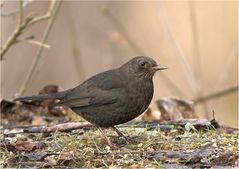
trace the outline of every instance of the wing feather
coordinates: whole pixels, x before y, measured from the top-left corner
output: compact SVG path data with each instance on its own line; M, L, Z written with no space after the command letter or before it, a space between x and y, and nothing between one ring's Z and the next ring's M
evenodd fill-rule
M116 102L120 94L120 90L122 90L123 86L123 84L118 71L110 70L94 76L75 88L69 90L68 94L64 99L60 101L57 105L65 105L69 107L81 107L99 105L108 104L112 104Z

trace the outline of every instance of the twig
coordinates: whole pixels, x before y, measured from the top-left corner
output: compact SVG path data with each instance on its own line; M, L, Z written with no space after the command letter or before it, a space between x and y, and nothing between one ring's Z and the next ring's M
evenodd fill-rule
M14 15L20 11L18 9L14 9L14 10L7 13L2 13L1 11L1 17L8 17Z
M94 127L93 125L87 122L69 122L67 123L57 124L53 126L46 126L34 127L26 128L25 127L24 132L31 133L49 133L57 131L66 132L72 131L73 130L86 128L90 127Z
M207 95L200 98L198 98L194 100L195 104L200 103L204 101L207 101L221 97L225 95L227 95L238 91L238 85L234 85L236 86L229 87L225 89L215 92L212 93Z
M209 122L207 119L183 119L181 120L174 120L162 122L162 124L171 125L177 125L184 126L188 123L192 124L193 126L197 126L204 127L211 126L210 120Z
M159 129L162 131L168 131L175 128L171 126L182 126L182 127L189 123L196 127L201 129L210 127L212 125L211 124L208 120L204 119L184 119L180 120L166 121L162 123L156 122L138 121L140 122L129 122L124 124L118 125L117 124L117 128L145 128L149 130ZM17 126L12 128L8 128L8 129L12 129L16 128L22 131L16 132L18 133L51 133L57 131L64 132L68 132L79 129L93 129L96 127L95 126L88 122L67 122L65 123L57 124L50 126ZM12 131L11 134L13 134Z
M198 85L195 80L193 75L192 74L189 66L183 51L182 50L178 42L174 36L173 36L171 28L169 25L167 16L161 4L159 4L159 6L158 15L162 24L163 25L168 36L170 41L174 48L176 53L176 55L181 65L183 71L189 84L191 88L195 95L196 94L198 93Z
M21 24L18 24L17 26L13 32L8 38L7 40L1 48L0 55L0 60L3 60L6 53L12 46L16 42L18 37L22 34L24 30L28 28L32 25L39 22L44 20L49 19L52 14L53 8L55 6L56 0L52 0L50 7L47 13L48 14L42 15L44 16L34 17L33 15L27 16L25 20L21 21ZM22 14L21 13L19 18L20 20Z
M222 66L223 68L224 69L219 71L221 72L219 77L214 88L214 91L218 90L218 88L222 86L223 82L225 81L228 76L228 73L230 69L231 71L231 66L234 62L235 64L235 62L238 57L238 47L237 45L239 44L235 45L232 51L232 56L231 56L225 61L226 63Z
M212 114L213 117L211 121L210 121L213 126L215 129L219 129L220 127L224 127L222 126L216 121L215 116L215 112L216 111L212 110L213 116Z
M22 85L21 86L19 93L20 95L24 94L26 90L29 85L29 84L33 77L33 75L36 69L36 67L41 57L41 55L43 51L43 46L40 46L39 50L38 50L36 55L29 70L27 75ZM55 8L51 8L53 12L52 11L52 16L50 18L48 22L48 25L45 32L42 40L42 44L45 44L46 41L50 32L57 15L57 13L59 10L60 4L61 6L62 1L58 1L55 5Z
M18 25L20 26L22 24L23 18L23 0L19 0L19 12L20 10L19 15Z
M52 0L48 11L46 14L38 17L34 17L33 19L29 24L29 26L34 24L40 21L46 20L50 18L53 14L52 14L54 11L54 9L56 5L57 0Z
M212 110L213 114L213 119L215 119L215 112L216 111Z
M18 0L23 2L20 2L19 8L13 10L7 13L3 13L1 10L1 17L8 17L14 15L19 12L22 13L21 10L23 10L23 8L27 6L28 4L32 2L32 0ZM3 0L1 2L0 8L1 7L3 7L5 1ZM22 6L22 9L21 8Z
M32 44L38 45L39 46L43 46L45 48L50 48L50 46L46 44L44 44L40 42L33 40L27 39L23 39L25 40L18 40L15 42L26 42Z
M183 120L167 121L161 124L158 122L144 122L144 121L133 123L134 122L125 123L127 124L118 125L117 128L128 128L133 126L135 128L143 128L154 129L158 128L163 131L172 129L171 125L182 126L183 126L188 123L190 123L194 126L204 128L202 127L206 127L210 126L210 122L208 120L204 119L181 119ZM23 133L49 133L57 131L66 132L73 131L71 130L83 129L94 128L96 127L88 122L67 122L65 123L58 124L51 126L33 126L35 127L29 126L30 127L23 126ZM22 127L18 127L18 129L20 128Z
M29 22L34 18L32 17L28 17L23 21L22 25L16 27L16 28L11 35L10 35L5 43L1 49L0 56L1 54L0 59L1 60L2 60L5 58L3 57L5 54L9 49L16 41L17 39L22 33L27 26Z
M140 53L142 55L146 55L144 51L135 43L129 35L128 33L122 25L117 18L112 15L108 8L104 8L103 10L103 14L108 17L108 18L113 24L118 31L124 38L132 49L137 53ZM164 80L163 82L167 84L172 87L172 89L180 95L178 96L184 96L183 92L179 89L171 79L162 73L161 75Z

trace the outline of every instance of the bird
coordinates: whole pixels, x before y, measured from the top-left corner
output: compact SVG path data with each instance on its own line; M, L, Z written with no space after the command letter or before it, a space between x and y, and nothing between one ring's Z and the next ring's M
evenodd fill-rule
M159 64L151 58L146 56L138 56L133 58L121 66L95 75L74 88L69 89L65 91L55 93L38 95L36 96L28 96L16 98L15 101L42 101L48 99L55 99L59 101L51 106L65 106L71 108L76 113L99 129L109 145L113 145L104 133L101 128L112 128L118 135L127 139L127 137L116 128L115 125L125 123L141 115L150 105L154 92L153 77L156 72L160 70L167 69L167 66Z

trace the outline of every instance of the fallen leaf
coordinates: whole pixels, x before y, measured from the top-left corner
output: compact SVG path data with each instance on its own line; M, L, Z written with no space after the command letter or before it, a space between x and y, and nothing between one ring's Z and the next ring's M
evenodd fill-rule
M34 151L36 148L36 144L35 143L31 143L27 141L17 140L15 143L15 145L19 151Z
M177 97L165 97L158 99L157 104L159 111L160 109L161 115L160 121L179 120L183 119L187 119L198 118L194 111L194 105L193 101L179 98Z

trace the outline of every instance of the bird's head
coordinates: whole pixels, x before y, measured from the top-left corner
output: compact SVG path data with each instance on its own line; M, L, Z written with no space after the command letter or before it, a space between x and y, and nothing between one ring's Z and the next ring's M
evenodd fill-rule
M123 65L122 65L120 69L125 73L126 73L132 77L133 76L140 78L140 77L147 78L152 78L156 71L160 70L167 69L167 67L163 65L158 64L151 58L143 56L139 56L132 59Z

